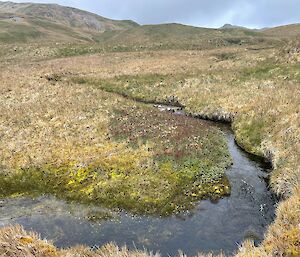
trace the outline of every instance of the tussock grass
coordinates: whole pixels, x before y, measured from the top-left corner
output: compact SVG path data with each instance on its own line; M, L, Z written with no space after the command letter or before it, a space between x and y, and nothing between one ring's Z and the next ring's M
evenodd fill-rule
M16 226L12 227L0 228L0 256L16 257L14 256L23 257L34 257L38 256L45 257L54 257L59 256L58 251L54 246L50 243L46 241L40 240L37 234L32 232L25 232L21 226Z
M217 130L209 130L205 123L198 122L192 126L188 125L188 121L182 117L174 117L170 114L163 114L158 110L154 110L124 98L112 95L96 88L70 83L64 78L71 73L45 73L41 77L39 64L33 64L31 71L36 73L28 76L28 69L15 67L19 75L18 80L9 80L15 73L11 70L4 71L2 80L4 83L0 97L1 125L1 154L0 195L4 197L24 195L51 194L63 199L92 204L101 204L107 207L125 209L135 213L158 215L169 215L193 208L197 200L205 198L219 198L230 193L230 187L224 175L225 169L231 163L224 136ZM167 152L169 158L163 158ZM45 70L50 67L45 63Z
M299 65L278 59L278 51L267 56L263 51L256 57L258 61L250 68L246 67L242 61L245 57L240 57L236 60L230 60L211 62L210 69L204 69L205 58L198 71L187 72L187 79L176 79L176 73L170 73L170 75L149 73L122 77L118 76L107 78L99 76L81 76L81 85L85 83L106 90L119 93L135 99L155 101L160 102L167 101L168 97L175 96L181 104L185 106L187 111L194 115L209 119L231 121L238 144L249 152L262 156L272 162L274 170L271 175L271 186L276 193L284 197L286 201L280 204L277 211L277 218L268 231L266 238L261 248L252 248L248 245L245 251L253 252L253 256L276 256L299 256L299 246L298 241L300 220L299 209L299 195L298 190L300 183L299 179L300 167L299 159L300 145L299 137L300 133L299 112L300 95L299 88ZM284 207L291 204L295 205L289 211ZM247 53L246 58L251 60L251 53ZM278 63L272 63L275 59ZM140 68L142 74L144 69ZM285 219L284 224L281 217Z
M231 121L238 143L249 152L265 157L272 162L274 170L271 175L271 185L273 190L285 199L277 207L277 217L266 233L265 239L260 247L254 247L250 242L245 243L237 254L239 256L299 256L300 207L299 203L300 171L299 158L300 146L299 137L300 133L299 114L299 65L293 61L286 63L286 59L280 58L279 51L271 49L251 51L241 47L204 51L178 51L119 53L109 53L92 56L61 59L31 64L26 67L17 67L10 63L3 71L0 78L4 85L1 89L1 139L2 159L1 164L7 172L13 168L34 166L41 167L46 163L66 164L76 160L77 165L93 163L97 158L94 146L98 149L103 149L104 142L109 142L110 147L118 146L121 154L114 155L123 164L120 158L125 153L131 153L139 167L147 159L154 160L154 151L148 151L148 145L130 144L113 137L109 129L112 115L117 115L112 107L119 106L125 102L118 97L103 93L103 89L137 99L165 102L172 95L191 113L204 118ZM60 81L49 81L45 79L45 75L59 74ZM227 58L226 53L235 53L235 58ZM125 123L119 114L120 128ZM123 252L129 256L141 253ZM293 60L297 59L293 51ZM18 73L18 81L14 78Z

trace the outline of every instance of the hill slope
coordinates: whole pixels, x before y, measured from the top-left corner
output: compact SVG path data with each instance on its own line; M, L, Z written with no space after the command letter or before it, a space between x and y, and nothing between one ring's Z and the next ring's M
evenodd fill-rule
M257 40L263 34L243 28L234 28L226 30L222 29L214 29L200 28L178 24L168 24L140 26L136 23L132 21L118 21L105 18L95 14L69 7L66 7L55 4L11 3L13 2L0 2L0 43L48 42L99 42L111 45L119 44L134 45L156 45L164 44L167 48L171 45L196 45L197 47L220 46L235 44L240 44Z
M300 35L300 23L296 24L293 24L282 26L271 28L266 29L262 32L266 35L279 37L286 38L298 36Z
M73 8L52 4L41 4L23 3L19 4L10 2L0 2L0 42L10 43L11 42L22 42L35 40L40 39L38 40L69 41L91 41L93 37L107 31L119 31L138 26L139 25L132 21L118 21L105 18L95 14Z
M147 25L134 27L124 31L109 31L105 32L96 39L97 41L111 45L117 44L120 45L124 44L138 46L155 46L161 49L179 48L182 49L203 49L219 47L223 46L236 45L253 44L265 41L266 37L261 33L246 29L239 28L227 30L196 27L173 23L171 24Z
M127 46L144 47L154 49L158 48L163 49L177 48L184 49L203 49L234 45L249 45L266 43L269 46L271 42L276 42L284 37L300 34L299 24L269 29L262 31L253 30L237 26L227 25L219 29L202 28L176 24L145 25L141 26L131 20L120 21L108 19L92 13L74 8L61 6L56 4L43 4L0 2L0 43L11 44L11 43L52 42L70 42L74 43L85 42L95 42L105 44L109 46Z

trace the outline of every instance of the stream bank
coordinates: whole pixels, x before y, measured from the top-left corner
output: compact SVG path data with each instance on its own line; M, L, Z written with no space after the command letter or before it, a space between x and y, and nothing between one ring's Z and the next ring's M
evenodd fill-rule
M191 257L200 251L217 253L222 251L231 255L245 239L252 239L258 244L263 238L264 233L268 225L273 221L274 217L276 198L269 190L265 181L268 176L269 166L261 160L245 152L236 145L233 134L228 125L211 122L211 126L218 126L226 136L230 153L233 159L233 164L226 173L231 185L231 195L217 201L205 200L199 202L193 211L167 217L157 217L133 215L125 212L114 212L100 207L83 205L75 203L70 203L48 196L44 196L34 199L24 197L16 199L2 199L0 207L0 226L6 226L10 224L22 224L25 229L37 231L44 238L52 240L59 247L69 247L78 244L84 244L95 247L114 241L120 246L125 244L131 249L146 249L150 251L160 251L162 256L175 255L179 249ZM182 110L176 109L173 114L183 114Z

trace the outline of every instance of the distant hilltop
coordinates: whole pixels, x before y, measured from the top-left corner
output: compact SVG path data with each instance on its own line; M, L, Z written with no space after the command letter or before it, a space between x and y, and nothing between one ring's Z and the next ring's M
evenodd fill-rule
M248 28L241 26L234 25L230 24L225 24L221 27L219 28L222 29L248 29Z
M14 43L39 42L43 42L47 43L52 42L79 42L83 43L90 42L104 43L108 45L138 45L167 46L168 48L180 45L180 47L191 47L199 49L232 45L252 45L256 43L268 40L275 40L288 37L292 37L300 35L300 24L289 25L273 28L256 30L230 24L226 24L218 29L196 27L173 23L172 24L142 25L130 20L115 20L103 17L93 13L69 7L53 4L22 3L4 2L0 2L0 43L9 44Z

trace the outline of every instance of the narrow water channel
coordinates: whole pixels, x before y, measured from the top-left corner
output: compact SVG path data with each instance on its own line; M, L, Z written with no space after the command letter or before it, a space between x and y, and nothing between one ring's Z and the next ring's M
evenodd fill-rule
M146 249L154 252L159 251L163 256L174 256L180 249L189 256L194 256L198 251L207 252L212 251L216 253L221 252L232 254L243 240L250 238L259 243L262 239L267 226L274 220L274 212L276 200L267 187L266 179L268 170L267 165L260 160L246 153L235 144L233 133L227 125L211 123L211 126L219 126L226 136L230 152L233 158L233 164L226 172L232 188L230 196L214 202L207 200L201 201L193 212L165 218L142 216L134 216L128 213L108 211L100 207L82 205L74 203L67 203L49 196L44 196L34 199L28 198L6 199L0 199L0 226L5 226L11 224L22 224L25 229L37 231L42 237L53 241L57 247L67 247L79 244L85 244L92 247L96 247L112 241L121 246L125 244L132 249Z

